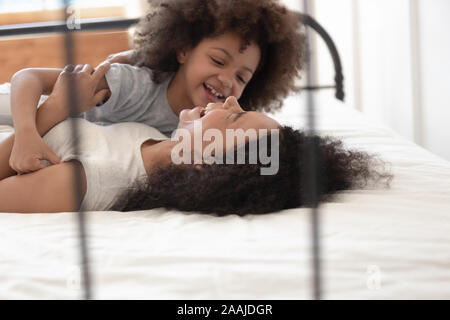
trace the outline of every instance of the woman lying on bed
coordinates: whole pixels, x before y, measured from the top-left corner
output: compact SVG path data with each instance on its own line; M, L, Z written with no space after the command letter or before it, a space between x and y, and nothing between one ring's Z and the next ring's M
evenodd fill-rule
M139 123L121 123L108 126L100 126L79 118L69 118L64 90L69 72L65 70L61 73L50 96L37 112L37 125L39 133L62 160L59 164L49 165L39 171L18 175L10 168L8 162L14 140L14 134L0 142L0 212L45 213L76 211L80 209L88 211L115 210L129 211L161 207L223 215L230 214L262 214L305 205L302 180L306 177L303 172L303 147L310 138L301 132L285 126L281 126L273 119L261 113L252 111L244 112L234 97L229 97L225 103L209 104L207 108L186 109L180 113L180 121L174 137L179 133L190 133L181 140L169 139L154 128ZM319 152L323 170L321 176L323 200L340 190L365 186L368 181L389 181L390 175L381 170L376 169L375 165L382 163L374 157L362 152L344 150L340 141L329 137L317 138L319 142ZM276 170L270 174L261 174L263 168L274 164L267 164L267 153L259 153L256 163L248 160L256 153L246 147L244 164L221 162L212 163L174 164L174 156L203 155L211 142L203 140L202 146L186 142L190 149L178 149L182 140L195 137L201 124L201 136L211 128L219 136L226 137L226 130L254 130L259 136L246 139L245 146L256 141L258 149L266 146L276 164ZM71 129L71 121L78 122L79 151L74 150ZM242 148L234 147L230 154L224 147L223 155L233 155L235 160ZM276 160L270 145L274 141L278 142ZM79 177L79 188L75 188L74 177ZM279 134L277 140L270 139L275 132ZM222 146L227 146L228 142L222 140ZM265 129L268 134L261 134L261 129ZM94 99L94 94L86 99ZM220 151L215 157L220 157Z

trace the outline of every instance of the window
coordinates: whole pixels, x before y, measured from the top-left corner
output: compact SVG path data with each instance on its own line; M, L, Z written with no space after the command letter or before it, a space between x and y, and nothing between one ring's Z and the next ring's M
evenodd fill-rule
M0 83L9 82L14 73L21 69L31 67L49 67L62 68L66 64L65 55L65 49L63 45L62 34L37 34L22 36L0 38L0 64L2 68L0 75ZM100 30L98 31L87 31L74 34L75 53L75 63L88 63L95 66L102 61L110 54L124 51L129 49L129 32L125 30ZM6 25L57 21L64 20L64 12L63 1L59 0L0 0L0 25ZM76 19L109 18L135 18L142 15L141 5L145 5L145 0L73 0L69 2L76 12L70 11L69 15L76 14Z
M0 2L0 13L13 12L36 11L49 10L53 10L60 9L64 7L64 1L60 0L4 0ZM81 8L104 7L124 6L126 1L120 0L98 0L94 1L88 0L73 0L69 2L70 4Z
M60 0L2 0L0 3L0 20L2 25L41 22L62 20L63 14L64 1ZM130 18L139 17L142 11L141 6L142 0L73 0L69 2L72 7L76 9L80 19L99 18L107 17L109 18L116 17L120 18L126 17Z

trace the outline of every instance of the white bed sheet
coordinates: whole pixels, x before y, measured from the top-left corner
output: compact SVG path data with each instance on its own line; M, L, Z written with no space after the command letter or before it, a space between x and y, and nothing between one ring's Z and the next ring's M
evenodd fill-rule
M93 299L310 299L312 291L310 224L310 210L299 208L261 216L236 216L218 217L160 209L128 213L112 212L90 212L86 214L87 220L90 265L92 273ZM320 228L323 298L328 299L450 299L450 163L397 135L386 127L369 121L361 114L330 98L321 98L317 108L319 133L340 137L348 147L375 152L391 164L391 170L395 176L390 189L368 189L343 192L339 198L320 207ZM79 245L75 213L47 214L16 214L0 213L0 299L78 299L82 297L80 286ZM300 128L306 122L300 98L291 97L286 100L287 105L277 119ZM0 125L0 138L11 131L10 127Z

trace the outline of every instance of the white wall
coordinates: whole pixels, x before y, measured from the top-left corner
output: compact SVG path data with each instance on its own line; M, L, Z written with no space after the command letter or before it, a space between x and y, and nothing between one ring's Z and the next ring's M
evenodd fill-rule
M450 160L450 0L418 0L419 22L419 31L421 64L420 67L421 83L422 93L421 93L423 140L425 147Z
M361 81L360 87L361 93L361 107L364 113L381 122L385 122L408 139L413 139L411 64L410 54L408 0L378 0L376 1L359 1L359 30Z
M450 0L309 0L313 9L313 16L329 33L335 42L341 56L345 79L346 103L370 116L373 120L387 125L404 137L424 147L450 161L450 127L447 123L450 119ZM317 55L317 79L322 84L333 83L333 69L329 54L321 40L317 40L314 51ZM282 0L291 8L299 7L300 0Z

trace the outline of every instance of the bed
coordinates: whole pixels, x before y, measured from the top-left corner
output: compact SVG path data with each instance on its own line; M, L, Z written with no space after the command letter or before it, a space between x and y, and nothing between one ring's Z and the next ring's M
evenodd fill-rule
M220 217L159 209L124 213L111 211L86 213L89 256L93 299L310 299L312 291L310 209L298 208L260 216L239 217L235 215ZM323 299L450 299L450 163L399 136L386 127L372 122L359 112L348 107L326 92L317 94L317 132L322 135L331 135L342 139L347 147L375 153L390 164L388 168L395 175L390 188L369 188L342 192L336 199L320 206L321 279ZM76 213L67 212L56 214L22 214L0 213L0 299L80 299L84 295L80 283L79 244ZM301 129L306 123L302 96L291 96L286 99L284 110L274 116L281 122ZM0 140L13 131L10 125L0 125ZM2 99L7 100L8 85L4 84Z
M341 102L344 98L342 69L336 47L326 31L311 17L304 16L305 22L324 39L332 57L335 70L335 96L328 91L315 92L316 130L318 134L335 136L343 140L346 147L376 153L389 164L388 168L394 176L390 188L372 187L342 192L332 201L319 206L322 299L450 299L450 162L401 137L385 126L372 122L361 113ZM311 219L311 209L297 208L260 216L229 216L221 217L160 209L129 212L86 212L89 264L92 280L92 299L311 299L313 290ZM82 299L79 237L76 212L53 214L22 214L0 213L0 299ZM292 95L285 100L285 108L273 116L281 123L304 129L307 120L305 96ZM9 84L0 85L0 140L13 132L9 106ZM0 27L0 35L62 30L60 24L51 25L29 26L19 29ZM83 30L102 27L100 22L83 23ZM137 21L117 21L124 27Z

